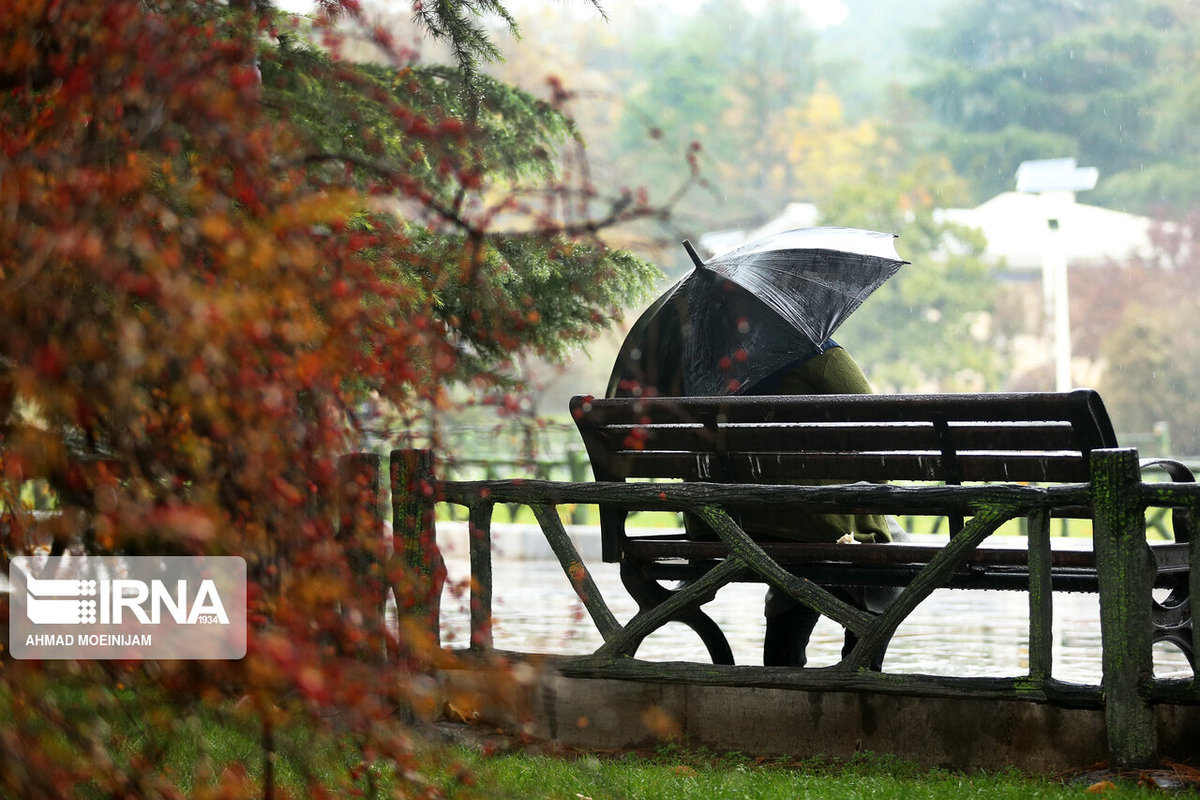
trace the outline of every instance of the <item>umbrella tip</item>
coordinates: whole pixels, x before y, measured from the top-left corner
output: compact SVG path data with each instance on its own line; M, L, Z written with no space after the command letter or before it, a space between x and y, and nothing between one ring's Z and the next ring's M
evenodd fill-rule
M682 245L697 267L701 269L704 265L703 261L699 256L689 240L686 239L682 241Z

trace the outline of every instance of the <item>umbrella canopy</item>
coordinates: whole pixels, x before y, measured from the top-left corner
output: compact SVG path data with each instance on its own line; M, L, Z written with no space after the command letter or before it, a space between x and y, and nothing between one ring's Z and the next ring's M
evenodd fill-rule
M607 396L659 395L664 396L705 396L741 393L783 367L820 353L829 337L862 302L905 263L896 251L893 234L839 227L824 227L792 230L750 242L705 263L684 243L697 266L658 298L634 324L620 350L608 386Z

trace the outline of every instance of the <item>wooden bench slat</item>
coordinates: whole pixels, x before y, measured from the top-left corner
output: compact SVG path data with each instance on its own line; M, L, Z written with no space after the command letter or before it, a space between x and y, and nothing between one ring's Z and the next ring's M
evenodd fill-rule
M944 547L940 544L851 544L760 541L760 545L782 566L792 566L819 562L865 565L925 564ZM627 553L635 558L662 559L718 559L728 555L728 549L723 542L689 540L682 536L631 536L627 543ZM1000 547L990 546L977 549L966 558L966 566L1028 567L1028 550L1023 547ZM1148 545L1161 571L1171 573L1187 572L1188 543L1163 543ZM1095 569L1095 552L1089 548L1053 546L1051 552L1052 568Z
M994 424L950 422L945 435L929 423L882 423L863 425L848 423L796 423L760 425L728 424L715 429L693 424L650 426L635 424L616 424L605 427L600 433L612 450L639 449L693 451L709 449L716 451L778 451L941 450L948 441L958 451L983 450L996 452L1030 450L1079 452L1080 438L1074 428L1065 422L1016 423L1005 421Z
M731 453L720 456L710 453L696 453L622 450L610 453L606 479L645 478L723 481L743 483L791 483L825 479L846 481L941 481L947 478L947 466L940 453L925 452L919 453ZM956 476L960 481L1083 482L1089 478L1087 464L1082 455L1065 453L1007 454L1000 460L995 454L967 453L956 457Z
M805 578L823 586L846 586L850 587L879 586L905 587L916 577L927 564L914 562L886 566L818 561L788 565L788 571L798 577ZM952 573L944 588L956 589L1028 591L1028 569L999 565L978 565L973 568ZM676 581L693 580L720 561L711 562L659 560L641 562L644 577L657 580ZM1051 570L1051 586L1054 591L1097 593L1098 579L1095 568L1064 567ZM734 582L762 583L761 577L748 570L733 577ZM1161 588L1169 588L1178 577L1160 573L1157 583Z
M778 396L626 399L574 398L571 407L587 413L589 426L598 427L621 423L654 424L697 422L702 424L769 423L813 421L862 423L924 419L979 421L1043 422L1050 420L1065 420L1078 427L1081 433L1095 440L1088 448L1116 445L1115 433L1097 394L1090 390L1077 390L1067 393L998 393L978 394Z
M793 574L827 586L908 586L943 546L903 544L854 545L783 542L760 542L760 546L778 563ZM691 541L672 536L630 538L626 557L639 564L643 577L658 580L693 580L729 555L723 542ZM1022 547L987 547L975 549L946 583L947 588L1009 590L1028 590L1030 577L1029 551ZM1056 547L1052 551L1048 578L1053 591L1094 592L1099 590L1094 550ZM1190 569L1189 543L1148 544L1156 564L1155 585L1165 589L1178 590L1178 580L1186 578ZM761 582L761 577L748 570L733 579L740 582Z

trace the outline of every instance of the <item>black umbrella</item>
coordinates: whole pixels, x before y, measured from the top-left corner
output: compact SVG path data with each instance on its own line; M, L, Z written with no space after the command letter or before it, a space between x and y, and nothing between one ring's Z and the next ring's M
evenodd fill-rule
M838 227L796 229L757 240L703 263L687 241L683 243L697 266L658 298L635 323L622 346L610 379L607 395L711 396L741 393L783 367L820 353L825 342L855 309L905 263L896 251L893 234Z

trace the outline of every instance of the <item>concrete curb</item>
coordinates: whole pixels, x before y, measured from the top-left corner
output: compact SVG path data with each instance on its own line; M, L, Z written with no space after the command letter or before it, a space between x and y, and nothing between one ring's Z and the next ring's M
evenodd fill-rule
M1033 774L1058 774L1094 765L1108 757L1103 710L1061 708L1027 701L920 697L858 692L720 686L566 677L553 670L522 663L504 678L485 669L446 670L438 676L444 696L455 698L456 709L469 708L468 720L485 721L511 733L583 750L641 749L671 742L752 756L824 757L844 759L865 751L891 755L929 767L996 771L1014 767ZM1187 764L1198 760L1194 742L1200 741L1200 707L1160 705L1156 709L1161 757Z

